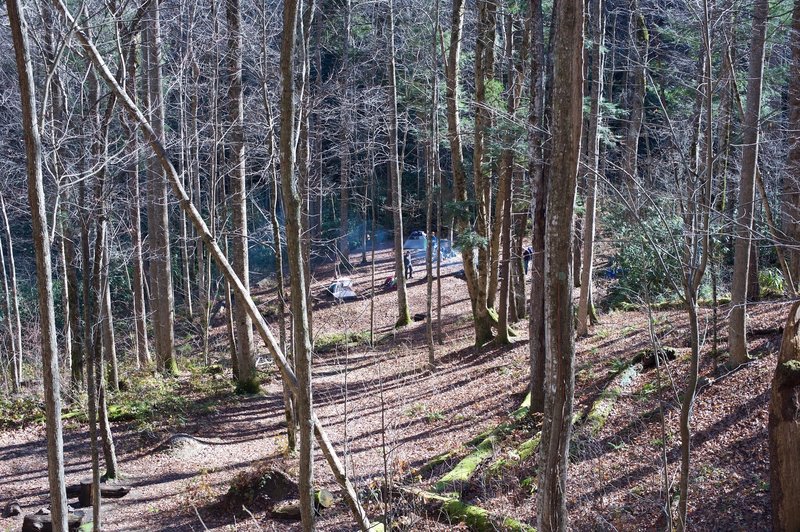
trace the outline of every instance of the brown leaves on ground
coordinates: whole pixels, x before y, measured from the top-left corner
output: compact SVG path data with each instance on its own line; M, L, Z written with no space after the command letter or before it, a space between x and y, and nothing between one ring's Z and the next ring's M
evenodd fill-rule
M343 334L347 340L314 357L314 404L371 516L379 518L386 512L408 530L455 529L458 525L438 522L413 501L398 498L385 486L401 479L427 481L412 474L434 456L454 448L466 455L465 441L503 421L518 404L529 377L527 326L515 327L523 334L512 346L475 348L466 285L454 275L461 268L457 261L442 270L442 326L445 344L435 346L437 369L429 370L424 320L397 331L393 327L397 317L396 292L382 292L383 280L394 272L391 251L383 250L376 255L374 314L376 347L367 346L371 312L370 266L360 266L348 274L363 299L339 304L326 297L325 289L333 279L333 266L317 268L312 285L315 340ZM214 398L213 407L190 411L180 426L154 426L158 438L141 438L132 423L114 424L121 467L133 491L125 498L105 504L105 530L259 530L299 530L299 524L270 519L266 506L235 500L248 510L223 505L232 484L246 485L264 467L294 468L294 459L287 457L281 387L272 365L266 363L263 395ZM570 520L575 530L652 529L662 525L664 500L661 458L666 453L671 490L677 486L678 457L677 411L688 365L687 323L684 312L673 310L654 313L654 327L661 343L677 350L677 359L663 368L660 386L655 369L644 371L614 407L603 429L593 438L574 438L568 479ZM694 407L690 526L697 530L770 529L767 436L768 389L781 333L760 334L751 341L752 362L737 371L725 370L724 358L712 356L712 311L705 309L701 315L703 342L700 389ZM608 384L614 370L650 344L645 312L608 313L577 346L575 410L585 412ZM535 524L535 478L537 453L497 472L491 468L500 459L514 457L518 447L537 431L535 423L510 434L464 489L466 499L497 513ZM43 433L41 424L0 432L0 474L3 496L17 498L26 512L48 503ZM67 481L75 482L90 476L86 429L73 425L65 431ZM315 465L317 484L333 491L338 503L320 517L320 530L355 530L325 461L318 454ZM216 442L178 460L151 451L156 442L180 431ZM781 326L789 306L771 300L751 306L750 328L764 330ZM409 282L411 313L425 312L425 280L415 278ZM214 360L229 366L224 319L213 332ZM276 308L274 285L260 283L256 292L264 309ZM721 308L718 329L720 353L725 350L727 308ZM188 338L189 352L198 352L199 338ZM0 528L16 527L19 522L0 518ZM278 320L273 309L268 320L277 333ZM193 403L210 399L195 389ZM664 409L666 432L662 435L659 410Z

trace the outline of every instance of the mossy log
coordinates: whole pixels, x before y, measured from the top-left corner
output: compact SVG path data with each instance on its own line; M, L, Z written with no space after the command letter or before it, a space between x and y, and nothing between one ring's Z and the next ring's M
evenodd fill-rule
M510 414L511 422L502 423L490 431L486 432L481 439L473 439L468 443L476 448L459 461L453 469L440 478L434 486L434 492L441 493L450 487L469 481L481 463L493 456L495 447L513 430L518 422L525 418L530 406L530 392L518 408Z
M493 463L489 468L489 473L493 475L498 475L502 470L516 465L529 458L538 450L541 438L541 431L536 435L520 444L515 450L510 452L507 458L502 458Z
M631 388L636 377L639 373L641 366L637 364L629 366L620 372L613 378L611 382L601 393L599 398L593 403L585 420L588 429L592 436L596 436L603 428L615 404L622 395Z
M800 492L800 302L796 302L791 308L784 331L776 369L773 377L769 415L770 487L772 503L773 529L777 531L793 531L800 530L800 507L796 498Z
M450 523L458 522L463 523L475 532L494 532L499 530L510 532L535 532L535 528L510 517L493 514L481 507L464 502L457 497L408 488L402 488L401 492L412 496L419 500L428 512L436 514L437 519Z

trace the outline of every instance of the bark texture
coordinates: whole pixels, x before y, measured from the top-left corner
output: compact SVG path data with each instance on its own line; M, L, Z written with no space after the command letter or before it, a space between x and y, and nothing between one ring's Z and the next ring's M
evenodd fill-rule
M752 33L748 74L747 99L743 125L743 142L738 204L736 219L736 236L734 250L734 265L731 286L731 309L728 328L730 360L735 366L744 363L748 358L746 341L746 312L748 281L751 252L753 220L753 206L755 187L755 175L758 155L759 127L767 20L769 8L768 0L757 0L754 5Z
M772 506L773 530L782 532L800 529L800 507L797 503L797 497L800 492L800 302L796 302L791 308L784 331L776 369L773 377L769 415L770 487Z
M545 374L545 402L542 435L538 496L537 529L544 531L568 529L566 486L574 391L574 322L572 292L573 287L572 256L573 215L582 127L583 67L583 26L584 4L581 0L559 0L554 9L552 145L551 173L554 177L547 201L547 226L545 236L545 340L547 356Z
M28 192L28 200L32 216L32 235L36 259L36 272L38 301L40 317L42 361L46 423L47 459L52 523L56 530L67 530L67 507L64 472L63 440L61 422L61 406L57 340L53 294L51 256L42 171L42 146L37 123L37 109L32 61L30 54L27 25L20 0L9 0L6 4L12 35L20 92L25 149Z

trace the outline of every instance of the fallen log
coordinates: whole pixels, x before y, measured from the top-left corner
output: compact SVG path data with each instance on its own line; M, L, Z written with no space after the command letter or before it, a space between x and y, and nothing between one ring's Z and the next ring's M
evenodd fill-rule
M435 515L437 519L448 524L459 522L463 523L475 532L494 532L498 530L509 532L535 532L535 528L510 517L493 514L487 510L478 506L463 502L459 497L435 493L413 488L398 488L399 493L412 496L421 502L428 512Z
M23 519L22 532L53 532L52 517L50 513L27 514ZM84 517L84 513L80 511L68 513L68 531L73 532L77 531L83 523Z
M100 483L100 490L101 498L122 498L130 492L130 487L123 485ZM80 506L87 507L92 505L92 489L93 483L91 479L87 480L81 481L80 486L80 490L78 496Z

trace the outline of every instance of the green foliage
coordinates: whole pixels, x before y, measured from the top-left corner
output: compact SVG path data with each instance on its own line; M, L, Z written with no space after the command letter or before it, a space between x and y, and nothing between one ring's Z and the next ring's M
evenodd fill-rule
M44 406L40 401L38 397L30 396L24 397L0 398L0 428L13 427L21 426L39 419L44 419Z
M643 297L645 288L649 288L649 295L655 303L675 297L675 290L669 279L679 279L682 274L680 258L673 252L675 242L683 243L682 233L683 225L681 219L676 215L671 215L665 208L660 215L652 209L642 209L639 213L641 224L635 221L621 208L608 210L604 223L606 227L614 228L615 235L619 242L609 268L598 273L614 280L610 288L607 304L611 309L622 309L628 304L638 303Z
M108 406L109 421L134 421L143 426L151 424L156 421L165 421L170 420L180 423L186 416L190 401L186 393L179 393L179 383L175 379L165 378L157 374L133 379L129 389L112 397Z
M460 249L485 249L488 245L488 239L471 230L468 230L458 235L455 239L454 246Z
M786 287L784 277L779 268L767 268L759 271L758 275L760 288L761 292L761 296L779 296L783 295Z
M246 380L241 380L237 382L235 390L236 393L242 395L251 395L256 394L260 392L260 381L256 378Z

